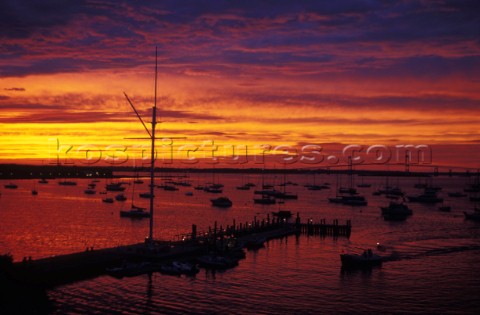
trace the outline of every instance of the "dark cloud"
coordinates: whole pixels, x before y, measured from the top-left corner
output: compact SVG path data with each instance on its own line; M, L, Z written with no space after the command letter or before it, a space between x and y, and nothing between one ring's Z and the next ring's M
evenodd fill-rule
M405 75L415 75L415 69L429 68L427 73L447 75L453 72L460 72L474 62L471 72L478 66L478 51L480 34L480 10L476 0L444 1L405 1L387 2L378 0L316 1L242 1L238 0L134 1L96 1L92 0L74 1L50 0L8 0L0 2L0 38L8 39L0 45L1 76L22 76L33 74L82 71L96 69L136 67L151 61L151 53L144 48L159 45L159 52L164 64L169 64L168 70L178 73L187 73L185 67L217 68L222 73L232 75L270 70L285 71L284 66L292 65L285 73L303 74L314 68L324 68L324 64L330 64L321 72L340 71L346 76L355 71L367 71L366 66L376 65L390 54L395 55L387 61L390 67L371 70L373 76L380 72L384 75L393 69L404 69ZM433 46L426 55L398 57L394 52L381 51L381 47L387 43L407 46L416 43ZM449 60L443 60L434 47L448 44L457 46L457 53L464 54ZM22 58L23 63L9 61ZM349 58L345 50L352 53Z
M51 0L4 0L0 2L0 37L13 38L26 38L30 36L35 32L42 28L47 28L59 26L66 26L73 17L79 12L83 11L82 7L85 5L85 1L81 0L75 1Z

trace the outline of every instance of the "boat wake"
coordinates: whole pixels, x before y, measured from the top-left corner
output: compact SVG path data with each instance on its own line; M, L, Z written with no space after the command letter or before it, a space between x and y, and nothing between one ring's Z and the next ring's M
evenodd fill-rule
M426 249L424 251L420 251L413 253L404 252L396 250L392 250L390 254L382 256L384 261L395 261L413 259L420 259L426 257L442 255L470 251L480 251L480 245L474 244L469 245L453 246L446 247Z

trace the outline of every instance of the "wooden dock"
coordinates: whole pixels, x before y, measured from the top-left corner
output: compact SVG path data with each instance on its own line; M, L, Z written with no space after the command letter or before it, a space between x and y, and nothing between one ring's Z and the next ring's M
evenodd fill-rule
M328 225L324 219L317 223L310 219L305 223L301 223L299 213L293 223L286 219L271 217L259 220L255 217L253 221L238 223L234 220L231 225L224 226L218 226L216 222L204 232L198 232L196 225L192 225L192 232L187 234L179 235L175 241L159 241L134 244L103 249L96 249L90 248L83 252L61 255L35 260L24 259L23 261L14 263L7 271L11 278L20 283L39 285L46 287L51 287L91 278L105 274L106 268L119 265L126 261L132 262L149 261L162 263L176 259L183 260L192 260L201 255L214 251L221 251L235 244L235 246L244 247L252 240L260 238L267 240L300 234L338 237L342 236L349 237L351 233L351 224L349 220L344 226L339 224L337 219Z

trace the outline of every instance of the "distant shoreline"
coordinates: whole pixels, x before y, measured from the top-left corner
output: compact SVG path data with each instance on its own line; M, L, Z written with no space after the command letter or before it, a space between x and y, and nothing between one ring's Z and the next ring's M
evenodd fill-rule
M132 173L132 177L138 172L149 172L149 167L139 167L139 168L119 166L72 166L13 164L0 164L0 179L39 179L43 178L47 179L62 178L105 178L120 177L119 173ZM347 169L285 169L273 169L251 168L246 169L234 168L162 168L158 167L155 169L156 177L161 177L161 173L180 173L184 176L190 173L220 173L259 174L263 173L272 174L348 174L351 172ZM362 176L392 176L415 177L444 176L477 176L477 172L413 172L382 170L357 170L353 169L351 173Z

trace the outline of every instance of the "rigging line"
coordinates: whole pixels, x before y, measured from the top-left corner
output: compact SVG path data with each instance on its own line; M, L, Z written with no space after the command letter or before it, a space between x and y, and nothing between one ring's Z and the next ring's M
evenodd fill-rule
M148 129L146 125L136 109L126 93L124 92L123 92L127 100L137 116L140 121L148 134L150 137L151 140L152 135Z

